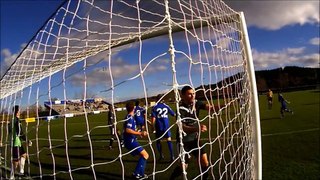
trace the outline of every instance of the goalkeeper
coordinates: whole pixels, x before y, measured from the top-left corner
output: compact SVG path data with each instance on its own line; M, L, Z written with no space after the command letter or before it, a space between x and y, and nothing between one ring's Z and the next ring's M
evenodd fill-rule
M136 121L134 118L134 106L132 103L128 103L127 102L126 107L128 113L126 117L126 120L124 124L124 129L123 138L125 147L131 152L132 150L131 155L135 156L136 155L140 155L140 157L138 161L138 163L133 174L134 178L139 179L148 177L144 173L146 165L146 162L149 157L149 155L145 149L141 147L139 143L138 144L136 135L142 136L146 136L149 134L145 131L136 131Z
M193 89L189 86L184 86L181 91L181 97L182 101L179 106L179 110L181 117L183 131L182 135L181 133L177 133L177 142L178 152L181 152L180 137L182 140L184 151L188 154L184 158L186 162L181 162L181 165L176 167L171 175L170 179L174 179L179 176L184 172L182 170L183 168L187 169L190 159L189 153L197 158L198 162L200 161L201 167L201 172L207 171L202 174L202 179L208 179L208 168L209 164L207 154L202 146L202 144L199 138L199 133L207 131L206 125L200 124L199 119L199 115L200 109L207 110L212 109L211 105L205 104L200 102L195 99L195 93ZM181 134L182 138L178 135Z
M12 143L12 167L10 177L10 179L13 179L19 164L19 170L17 173L20 175L24 175L24 170L25 162L27 155L22 145L22 140L26 142L26 138L22 130L22 128L20 120L20 113L19 106L17 105L13 107L14 117L12 124L9 123L9 130L11 130L12 138L13 142ZM31 146L31 141L29 141L27 145Z

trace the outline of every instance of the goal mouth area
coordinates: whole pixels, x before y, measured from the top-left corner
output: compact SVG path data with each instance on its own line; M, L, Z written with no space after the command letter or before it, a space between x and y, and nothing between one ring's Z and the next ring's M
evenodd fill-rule
M178 163L184 163L190 154L193 160L200 156L202 149L206 152L209 165L204 170L200 162L190 163L189 169L183 169L183 178L198 178L206 173L215 179L259 179L259 143L259 116L256 98L254 73L249 43L243 13L234 11L221 0L157 0L137 1L127 0L105 1L70 1L65 2L37 33L0 80L0 117L2 121L0 140L6 145L0 150L0 155L6 159L6 167L10 166L12 155L10 145L15 144L10 136L10 127L5 125L18 119L29 143L23 144L28 155L25 171L32 178L50 177L60 179L99 179L130 178L137 162L137 156L131 156L135 149L122 147L122 132L127 132L130 123L133 131L139 132L139 127L132 127L139 120L132 118L142 114L144 121L139 134L145 135L144 139L138 135L136 148L142 147L149 154L145 174L154 178L169 177ZM165 140L171 133L172 143L165 144L164 151L165 161L159 161L159 140ZM193 99L184 104L186 88L193 95ZM20 116L14 117L12 106L20 106ZM161 127L156 121L160 117L166 117L165 127ZM192 125L191 132L184 128L189 121ZM166 103L159 107L160 102Z

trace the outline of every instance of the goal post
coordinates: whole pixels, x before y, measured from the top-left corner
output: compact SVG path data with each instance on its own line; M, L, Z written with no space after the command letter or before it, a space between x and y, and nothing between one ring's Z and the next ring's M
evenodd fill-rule
M251 84L251 89L252 103L253 110L252 108L252 117L254 122L252 125L254 126L253 137L255 137L255 139L253 139L254 147L254 154L253 152L254 160L254 169L255 167L254 175L254 179L262 179L262 143L261 139L260 118L259 106L258 97L258 93L256 85L255 87L256 82L255 73L252 55L251 49L248 32L247 33L247 28L244 13L240 12L239 16L240 16L241 25L241 29L243 33L243 39L244 43L243 44L245 51L246 57L248 60L247 66L248 68Z
M213 179L262 179L261 136L258 97L252 55L244 14L233 10L220 0L136 0L112 0L108 1L90 0L77 1L71 0L65 2L49 19L22 51L10 68L0 79L0 99L1 145L0 150L2 177L8 179L12 168L12 135L7 128L14 120L12 107L19 105L21 110L20 120L27 140L31 140L33 145L22 142L22 146L28 155L25 169L26 175L33 178L74 179L130 179L138 158L130 155L133 151L121 146L123 126L126 121L126 102L138 101L145 110L145 121L150 123L153 106L159 102L159 98L175 111L178 117L169 117L169 129L173 144L187 134L182 129L181 106L181 90L185 85L194 88L197 101L208 105L209 110L200 110L197 122L208 126L208 131L197 133L199 143L195 149L186 150L181 142L180 151L174 147L175 158L170 161L159 161L159 142L162 138L153 133L153 125L144 124L149 136L136 140L149 154L145 174L154 179L170 176L176 166L192 157L188 168L183 168L183 179L202 179L206 173ZM194 152L200 150L207 153L209 166L203 170L199 161L193 160L199 158ZM163 153L167 159L170 153L166 145L162 144ZM114 113L114 123L109 122L110 112Z

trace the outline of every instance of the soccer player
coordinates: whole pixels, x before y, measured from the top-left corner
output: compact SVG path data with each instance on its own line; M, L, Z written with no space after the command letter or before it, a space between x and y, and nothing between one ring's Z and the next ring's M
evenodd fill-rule
M156 104L153 108L151 114L151 118L152 118L151 122L155 125L156 135L157 140L156 142L156 146L160 154L160 156L159 160L162 160L164 157L162 151L161 138L159 137L166 138L169 149L171 159L169 160L173 161L174 159L173 148L171 140L171 132L169 128L170 124L169 123L169 119L168 115L175 116L175 114L171 108L162 101L160 101L159 100L162 98L158 96L157 99L160 102Z
M123 145L122 139L120 133L116 128L114 125L115 116L114 113L114 109L112 105L109 105L108 108L109 108L108 115L108 123L110 130L110 134L111 136L109 144L109 149L112 149L113 147L113 143L115 138L115 134L116 132L120 140L121 146Z
M124 134L123 132L124 143L125 147L130 151L133 150L130 154L134 156L136 155L140 155L140 157L138 161L138 163L133 174L134 178L139 179L148 177L144 173L146 165L146 162L149 157L149 155L145 149L141 147L139 143L137 141L137 135L142 136L146 136L149 134L145 131L136 131L136 121L134 118L134 107L132 103L127 103L126 105L126 109L128 113L126 117L126 120L124 124Z
M207 155L203 148L199 148L203 145L202 144L199 138L199 133L207 131L207 127L203 124L199 124L199 115L200 109L208 110L214 108L209 105L196 100L195 97L195 92L193 88L189 86L184 86L181 91L181 97L182 101L179 107L180 116L181 116L182 127L185 134L180 137L178 132L177 135L178 151L180 148L180 138L182 138L183 146L184 150L190 153L197 158L197 162L201 161L200 162L201 166L201 172L207 171L209 164ZM184 156L185 162L181 162L180 166L176 167L171 175L170 179L174 179L182 174L182 170L183 168L187 169L190 159L187 154ZM202 179L208 179L208 171L202 175Z
M134 119L135 117L137 127L140 131L145 130L145 109L143 107L139 106L140 102L138 101L135 102L134 115Z
M13 124L9 123L9 130L11 131L13 143L12 141L12 166L10 175L10 179L14 179L14 176L16 171L19 165L19 169L18 174L23 175L24 174L24 170L25 162L27 155L22 145L22 141L26 141L26 138L23 132L21 123L19 117L20 119L20 113L19 106L17 105L13 107L14 118L12 123ZM31 145L31 141L29 141L28 145Z
M273 99L273 93L271 89L269 89L267 93L268 108L268 109L272 109Z
M284 118L284 112L288 112L292 114L293 114L293 111L287 107L287 103L291 103L285 99L281 93L279 93L278 96L278 101L279 101L281 105L280 110L281 118Z

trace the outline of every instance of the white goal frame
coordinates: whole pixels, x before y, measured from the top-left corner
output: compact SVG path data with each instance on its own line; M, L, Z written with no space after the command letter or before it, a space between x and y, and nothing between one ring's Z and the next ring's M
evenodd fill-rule
M233 22L235 20L240 21L240 27L243 37L241 37L244 52L243 56L247 72L248 72L250 85L249 88L251 104L252 126L254 139L252 139L253 147L253 167L255 168L253 172L254 176L254 179L262 179L262 158L260 120L258 97L253 60L244 13L242 12L223 16L212 17L209 19L197 19L191 22L176 24L171 23L169 7L169 1L165 0L166 12L168 26L164 26L158 27L148 32L141 32L141 34L131 34L114 41L94 47L88 48L78 52L61 56L57 59L53 59L52 62L42 62L41 68L29 67L24 65L25 57L30 53L26 49L19 54L15 61L0 80L0 85L1 89L0 94L0 100L1 104L0 111L3 107L10 111L9 105L10 106L17 103L15 99L21 91L44 79L50 77L56 73L59 72L101 52L109 51L113 48L127 45L137 41L141 41L164 35L168 35L170 40L170 48L174 48L173 41L171 35L178 32L184 31L184 28L196 28L208 26L209 21L217 23L210 26ZM172 88L174 90L176 97L176 104L178 108L179 94L179 88L177 78L174 73ZM175 72L175 65L174 67L175 58L174 49L169 49L173 72ZM32 39L27 46L32 46L34 39ZM39 35L42 29L40 29L37 35ZM117 85L113 85L112 89ZM8 103L9 100L12 103ZM0 121L4 121L1 118Z

